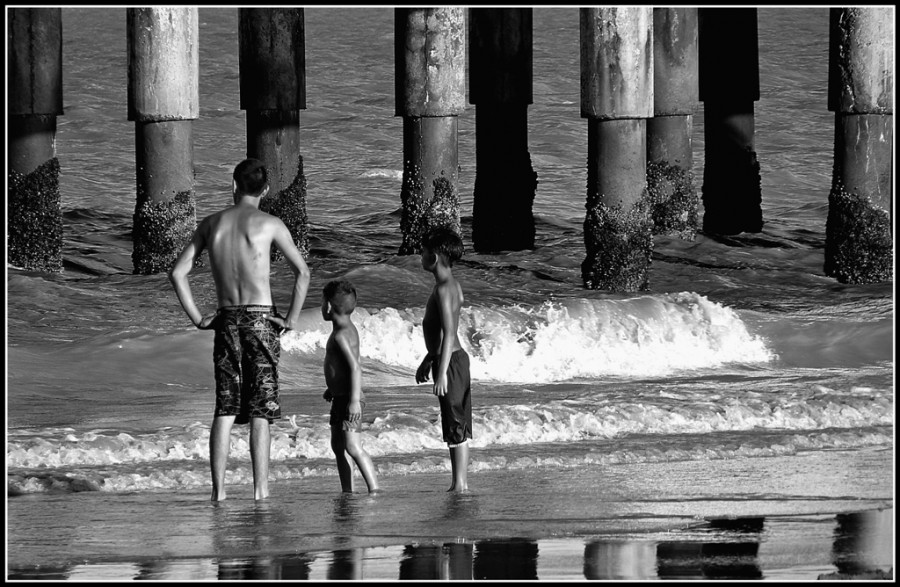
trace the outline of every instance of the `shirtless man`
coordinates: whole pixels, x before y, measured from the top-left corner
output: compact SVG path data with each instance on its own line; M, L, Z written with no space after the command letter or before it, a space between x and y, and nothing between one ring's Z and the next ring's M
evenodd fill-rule
M462 348L457 333L463 297L462 287L452 274L452 266L463 254L463 244L458 234L448 228L438 228L428 233L423 241L421 259L423 269L433 274L435 285L426 305L422 326L427 353L416 372L416 383L422 383L428 380L429 374L433 374L433 394L439 398L443 441L448 444L452 473L451 487L447 491L468 492L467 471L469 459L468 440L472 438L471 387L469 356Z
M307 293L310 276L309 270L288 229L281 220L258 209L261 198L269 191L266 167L260 160L246 159L236 166L233 175L233 205L203 219L170 271L169 276L182 307L198 329L214 329L214 366L216 386L216 405L210 433L210 462L212 481L212 502L226 499L225 478L232 424L250 424L250 448L254 482L254 499L260 500L268 497L268 469L271 439L268 425L281 416L278 392L278 363L280 356L280 335L296 325ZM188 280L189 273L204 250L207 249L217 294L218 310L205 318L195 304ZM274 305L270 288L270 257L273 244L280 250L291 267L295 277L291 300L286 317L279 315Z

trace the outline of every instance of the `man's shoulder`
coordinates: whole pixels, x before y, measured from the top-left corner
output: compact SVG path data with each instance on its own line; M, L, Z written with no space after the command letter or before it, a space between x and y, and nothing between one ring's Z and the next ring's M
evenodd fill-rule
M204 217L198 224L198 231L207 232L217 225L228 210L226 209L215 212Z
M273 229L284 225L284 222L277 216L261 210L256 210L253 215L254 220L264 227L267 228Z
M225 208L227 209L220 210L212 213L206 216L201 220L201 224L204 223L209 223L214 221L217 219L222 217L231 208Z
M205 224L209 225L214 224L218 222L222 219L234 213L234 206L230 206L212 213L203 218L200 224Z

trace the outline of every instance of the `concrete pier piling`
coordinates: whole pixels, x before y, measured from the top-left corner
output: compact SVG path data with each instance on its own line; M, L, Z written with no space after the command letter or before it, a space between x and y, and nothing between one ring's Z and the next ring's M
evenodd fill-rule
M647 185L646 120L653 116L654 91L653 84L653 20L651 7L625 8L580 8L581 74L581 116L588 119L587 201L584 234L587 255L582 264L582 278L586 288L616 291L634 291L647 289L652 245L652 222Z
M192 121L199 117L199 87L198 8L180 7L163 8L127 8L126 21L128 56L128 120L135 122L137 196L134 217L132 258L135 274L153 274L167 271L196 227L194 188L193 137Z
M830 22L828 109L835 112L834 166L826 227L825 274L843 283L870 283L891 280L893 276L893 243L892 226L893 204L893 79L894 21L892 7L831 8Z
M647 121L647 181L655 234L678 236L687 240L693 240L698 226L698 213L699 201L693 183L693 164L692 145L693 113L699 104L698 27L698 8L653 8L653 41L654 117Z
M701 205L694 187L692 139L695 112L702 101L705 146L702 191L702 232L713 236L763 230L760 166L755 149L754 104L760 97L756 7L580 7L581 117L587 119L587 188L584 234L586 255L580 269L585 288L618 291L647 290L654 234L694 240ZM476 141L472 249L485 253L533 249L536 235L533 207L538 181L528 148L528 110L533 101L533 10L527 7L395 7L395 115L403 118L400 255L419 254L423 237L430 228L444 225L460 233L458 122L468 100L475 108ZM830 7L828 110L834 113L834 162L825 238L824 273L843 283L872 283L893 279L893 125L894 7ZM133 219L133 273L152 274L167 271L195 227L193 121L199 118L198 7L126 8L128 120L135 123L136 202ZM63 113L62 9L37 7L8 10L7 79L8 263L27 270L62 271L62 222L56 149L57 117ZM271 190L259 207L283 219L304 256L309 256L307 185L301 152L300 111L306 109L305 15L303 7L238 8L240 106L246 113L247 156L266 162Z
M62 270L62 224L59 185L59 163L56 157L57 116L63 114L62 89L62 21L60 8L13 8L8 11L7 80L7 172L8 176L7 221L8 230L7 245L8 264L26 269L54 273Z
M530 249L534 247L535 227L532 209L537 183L528 149L527 108L532 102L532 8L471 8L468 13L469 37L469 103L476 105L476 178L474 188L473 223L473 248L480 252Z
M759 84L757 8L699 8L699 96L704 105L705 164L701 199L704 205L703 229L706 233L728 235L762 230L760 165L755 150L754 102L759 100Z
M465 110L465 21L465 8L396 8L395 13L395 91L396 115L403 117L403 178L401 190L401 228L402 239L399 255L419 254L423 235L433 226L447 226L460 233L458 181L458 116Z
M305 17L303 8L239 8L240 107L247 112L247 156L264 161L269 174L270 192L261 202L260 209L277 216L287 225L297 246L305 258L309 253L308 219L306 210L307 186L300 146L299 111L306 108L305 35ZM273 249L273 258L281 254Z

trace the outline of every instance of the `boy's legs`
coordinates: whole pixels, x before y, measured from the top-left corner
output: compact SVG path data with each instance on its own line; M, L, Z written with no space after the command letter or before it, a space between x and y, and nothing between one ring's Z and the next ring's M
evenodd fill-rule
M357 431L343 431L343 440L346 452L353 460L360 471L367 485L369 493L379 490L374 466L370 457L362 446L360 435Z
M214 417L210 432L210 464L213 487L211 501L221 501L226 498L225 485L225 475L230 447L230 435L235 415Z
M268 484L268 469L270 454L270 447L271 441L269 423L268 418L251 417L250 442L250 449L254 480L254 500L266 499L269 495Z
M467 471L469 459L469 451L468 442L464 442L456 446L449 447L451 465L452 481L451 485L448 491L456 491L463 492L468 491L467 482Z
M471 406L471 383L468 354L463 350L457 350L452 354L448 370L448 385L447 394L439 398L441 413L443 438L448 444L450 454L452 481L448 491L467 491L467 471L469 460L468 440L472 437L471 430L472 421Z
M344 433L340 428L332 426L331 429L331 446L334 453L339 474L342 491L348 493L352 493L353 489L353 474L351 462L346 450Z

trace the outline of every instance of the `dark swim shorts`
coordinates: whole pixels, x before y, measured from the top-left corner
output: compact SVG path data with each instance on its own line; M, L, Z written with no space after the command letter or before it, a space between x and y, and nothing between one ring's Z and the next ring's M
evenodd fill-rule
M468 354L464 350L460 349L452 353L447 373L448 386L446 395L438 397L440 406L443 440L451 447L461 444L472 438L471 391L470 366ZM432 375L435 380L439 363L439 358L432 362Z
M213 354L216 389L215 416L236 416L235 424L246 424L253 418L266 418L270 423L281 417L277 367L280 356L280 329L264 316L269 315L278 315L274 306L258 305L220 307L214 322L215 333Z
M336 429L353 432L360 432L362 417L358 421L352 422L348 420L348 408L350 400L349 396L332 397L329 419L329 424L332 429ZM361 412L365 407L365 401L361 400Z

